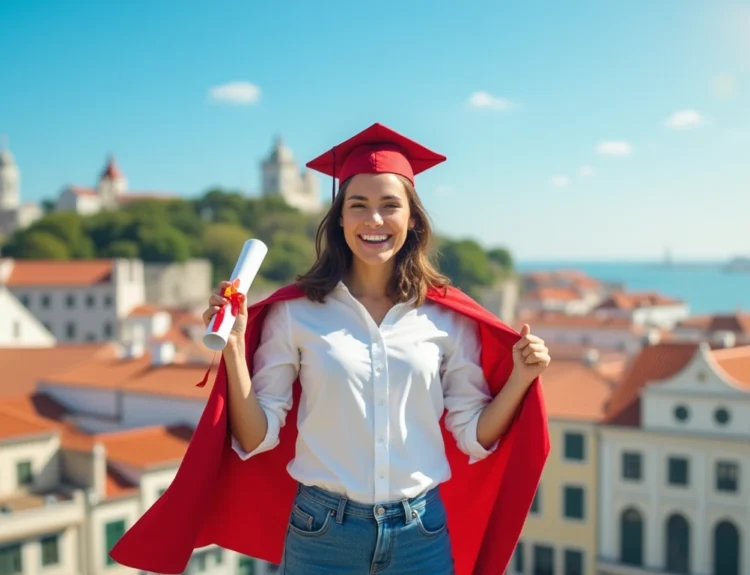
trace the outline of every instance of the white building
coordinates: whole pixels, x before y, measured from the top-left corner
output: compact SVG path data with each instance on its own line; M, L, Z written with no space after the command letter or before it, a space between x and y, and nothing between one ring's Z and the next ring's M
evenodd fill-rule
M89 215L97 213L102 210L111 210L135 200L144 199L173 199L179 196L171 193L142 191L132 191L128 189L128 180L117 164L114 158L110 156L96 183L94 188L77 185L70 185L64 188L58 198L56 207L57 211L74 211L82 215Z
M607 575L636 575L659 572L728 575L750 575L750 389L750 346L712 350L705 344L671 342L647 347L635 360L609 401L607 423L600 429L601 455L599 504L600 546L599 574Z
M110 260L83 260L61 261L16 260L0 258L0 284L4 284L23 305L61 342L89 342L116 339L119 321L135 307L143 303L145 297L143 263L139 260L114 259Z
M537 312L557 312L569 315L582 315L588 313L596 303L573 288L565 287L541 287L524 293L518 304L518 315Z
M280 195L290 205L304 212L315 213L321 210L321 202L318 181L315 175L311 170L301 169L296 162L290 149L278 137L268 157L261 164L261 188L263 196Z
M616 292L611 294L593 310L596 312L614 317L626 318L635 324L669 330L677 324L689 317L689 306L683 301L653 292Z
M18 229L24 228L43 215L40 205L30 203L21 204L21 180L20 171L13 155L5 144L0 149L0 237L9 236Z
M4 286L0 285L0 336L0 348L46 348L54 346L56 342L55 338L33 314Z
M738 312L731 314L725 314L692 316L676 325L672 333L673 338L689 341L704 341L713 342L717 345L727 344L732 345L750 345L750 313Z

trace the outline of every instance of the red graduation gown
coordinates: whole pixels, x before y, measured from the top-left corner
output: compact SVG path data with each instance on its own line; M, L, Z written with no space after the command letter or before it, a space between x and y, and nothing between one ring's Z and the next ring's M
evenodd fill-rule
M244 462L232 451L227 416L227 377L222 360L209 399L179 469L170 487L122 537L109 554L119 564L152 572L175 574L183 572L195 548L211 544L280 564L289 514L297 485L285 470L295 451L297 408L300 389L299 380L294 385L294 404L281 431L279 445ZM468 456L461 452L442 422L446 450L452 472L452 478L440 487L446 509L457 575L503 573L511 558L538 485L549 450L549 438L540 380L534 381L513 422L495 452L485 460L469 465ZM499 391L510 374L513 365L511 347L518 339L518 334L456 288L449 288L447 293L431 289L427 298L478 321L482 349L481 364L493 395ZM250 306L246 339L248 362L252 360L269 303L304 296L294 285L281 288L265 300Z

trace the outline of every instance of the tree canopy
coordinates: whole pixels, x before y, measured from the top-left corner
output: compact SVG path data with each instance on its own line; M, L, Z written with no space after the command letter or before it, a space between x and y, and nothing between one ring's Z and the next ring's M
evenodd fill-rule
M5 256L23 259L42 259L139 258L147 262L181 262L191 258L205 258L212 262L215 282L229 277L244 240L253 237L261 239L269 245L269 253L259 273L259 279L270 284L281 284L293 281L296 275L307 270L315 258L314 238L321 216L305 214L286 204L281 197L248 197L236 192L212 188L199 199L142 200L130 201L117 211L105 211L86 216L71 212L49 212L30 226L11 235L1 249ZM435 262L454 284L470 294L512 273L514 260L506 248L497 246L486 249L472 239L454 239L441 236L435 238Z

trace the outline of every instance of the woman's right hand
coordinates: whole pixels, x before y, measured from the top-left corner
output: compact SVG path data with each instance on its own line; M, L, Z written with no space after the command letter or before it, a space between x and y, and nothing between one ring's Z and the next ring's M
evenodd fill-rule
M244 344L245 334L247 323L247 304L245 295L240 293L238 297L240 305L234 324L230 332L227 345ZM227 281L222 281L211 295L208 302L209 306L202 314L202 318L207 328L211 320L229 300L223 296L225 289L231 286L231 282ZM228 308L227 313L232 313Z

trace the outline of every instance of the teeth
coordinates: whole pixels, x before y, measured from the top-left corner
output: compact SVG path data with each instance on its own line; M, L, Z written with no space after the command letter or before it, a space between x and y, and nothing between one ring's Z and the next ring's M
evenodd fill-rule
M366 241L377 242L388 240L387 239L388 236L384 235L364 235L360 237Z

